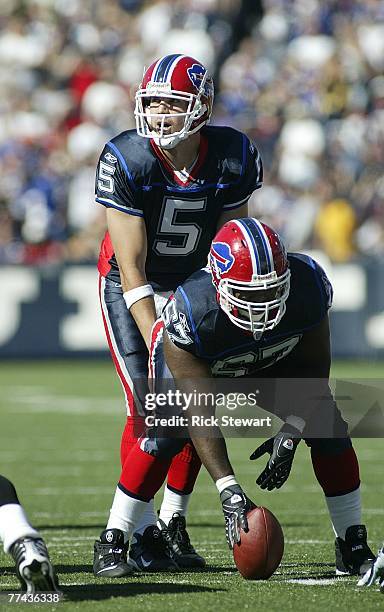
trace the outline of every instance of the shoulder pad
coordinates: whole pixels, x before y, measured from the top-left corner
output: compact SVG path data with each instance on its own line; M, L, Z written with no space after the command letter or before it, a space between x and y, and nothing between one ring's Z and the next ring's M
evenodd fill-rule
M152 152L149 139L144 138L138 135L135 129L122 132L111 140L108 144L116 154L123 166L125 165L136 187L140 187L146 183L146 179L157 165L157 161Z

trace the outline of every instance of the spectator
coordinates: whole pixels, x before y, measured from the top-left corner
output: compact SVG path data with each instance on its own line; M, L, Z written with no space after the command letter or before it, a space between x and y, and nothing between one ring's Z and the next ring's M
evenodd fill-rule
M92 172L102 140L132 126L133 92L140 80L142 65L149 65L155 57L169 51L188 51L209 65L219 83L213 122L231 125L250 134L262 152L266 173L265 188L252 199L253 212L281 231L290 249L313 248L320 241L335 261L359 255L379 256L384 254L383 190L384 126L384 11L381 3L360 0L326 1L226 0L112 0L106 4L95 0L58 0L54 2L9 0L0 5L0 171L3 179L0 188L0 263L80 261L95 259L104 223L92 207ZM342 254L335 252L321 228L332 221L332 236L343 234Z

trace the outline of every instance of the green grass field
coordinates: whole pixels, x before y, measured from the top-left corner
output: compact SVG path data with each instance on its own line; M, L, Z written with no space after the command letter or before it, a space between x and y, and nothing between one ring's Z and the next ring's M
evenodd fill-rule
M238 476L250 496L259 504L266 505L277 515L284 529L286 546L282 564L270 581L246 582L236 571L225 541L222 516L217 493L206 474L201 472L190 507L189 518L190 533L195 546L207 558L208 568L205 572L165 574L139 574L123 579L95 579L91 571L93 541L104 527L115 486L119 476L119 440L124 421L124 410L121 391L110 361L93 363L85 362L18 363L2 364L0 371L0 471L14 481L30 518L44 535L59 574L65 601L55 605L33 606L33 610L44 609L116 612L120 610L146 611L185 610L204 612L216 610L332 610L367 611L384 608L384 597L376 590L359 590L353 578L334 579L333 537L323 497L312 473L308 450L303 444L299 447L291 477L280 491L269 493L256 490L255 477L265 464L249 463L248 456L259 442L251 439L229 441L230 454ZM384 537L383 474L383 442L380 438L354 441L360 458L363 486L364 520L370 530L370 541L375 549ZM334 375L357 377L383 377L383 364L339 364L334 367ZM18 584L10 558L0 552L0 591L17 590ZM0 602L0 609L12 609L14 605L6 605L3 598Z

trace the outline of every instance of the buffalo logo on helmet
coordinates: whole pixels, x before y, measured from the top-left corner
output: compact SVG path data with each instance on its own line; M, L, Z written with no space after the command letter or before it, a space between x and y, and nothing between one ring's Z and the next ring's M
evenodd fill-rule
M224 273L228 272L235 262L235 258L231 251L230 247L227 243L219 242L213 242L211 247L210 254L210 263L211 269L215 270L218 276L220 276Z
M206 73L206 69L200 64L195 63L187 69L187 73L189 78L198 92L200 90L201 84L203 80ZM207 96L209 94L209 90L208 79L207 80L204 87L204 92Z

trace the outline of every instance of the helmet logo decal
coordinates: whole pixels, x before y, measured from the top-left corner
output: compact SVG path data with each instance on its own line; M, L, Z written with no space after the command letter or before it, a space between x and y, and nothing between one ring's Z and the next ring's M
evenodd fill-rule
M206 72L206 70L202 65L198 64L193 64L192 66L187 69L187 73L189 77L189 78L196 89L198 91L199 91L201 84ZM206 90L206 86L204 89ZM206 91L203 93L207 93Z
M210 257L215 268L218 274L220 275L228 271L234 265L235 259L231 251L230 247L227 243L219 242L213 242L211 248Z

